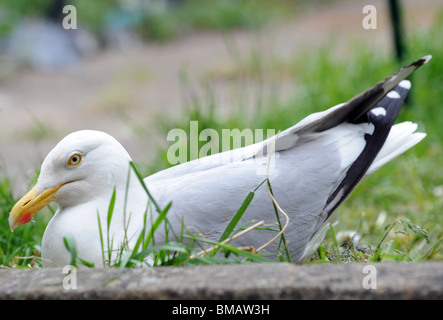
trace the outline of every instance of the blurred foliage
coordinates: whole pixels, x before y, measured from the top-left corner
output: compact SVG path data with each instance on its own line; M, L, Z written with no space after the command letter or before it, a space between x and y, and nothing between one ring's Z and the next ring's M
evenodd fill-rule
M62 5L74 5L77 10L78 24L84 26L101 36L107 28L114 31L120 29L128 29L136 32L144 39L162 41L168 40L179 34L184 30L193 29L209 29L228 30L236 28L257 28L274 18L286 16L295 6L295 1L285 0L268 1L264 0L217 0L213 1L199 0L184 0L180 1L164 0L129 1L125 0L73 0L69 1L61 1ZM53 14L56 7L57 1L53 0L16 0L12 1L0 0L0 37L9 34L17 23L24 18L39 18L48 17Z
M292 2L282 1L250 0L217 0L213 1L197 0L186 2L180 10L181 20L188 25L198 28L228 30L238 28L256 28L261 26L276 16L280 17L287 13L288 6Z
M52 0L16 0L12 1L4 0L0 0L0 17L8 17L5 19L0 19L0 36L5 36L13 29L15 24L19 23L23 19L46 18L53 13L55 7L56 1ZM64 1L64 5L73 5L76 7L79 24L84 24L90 29L99 34L103 29L108 12L114 8L118 7L118 0L96 0L92 1L86 0L74 0L72 1Z

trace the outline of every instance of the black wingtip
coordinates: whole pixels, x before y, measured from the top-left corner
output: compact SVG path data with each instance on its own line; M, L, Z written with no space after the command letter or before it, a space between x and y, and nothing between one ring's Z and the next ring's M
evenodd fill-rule
M418 68L419 67L427 63L432 59L432 55L427 55L422 58L412 63L411 66L414 66Z
M366 113L371 109L387 94L394 89L397 85L408 77L414 71L431 60L432 56L431 55L427 55L402 68L389 77L370 88L348 101L351 110L349 112L348 117L348 121L353 122L360 122L360 117L366 117Z
M379 82L372 87L357 95L345 103L341 104L339 108L336 107L333 111L325 113L325 116L318 118L314 121L304 124L303 128L298 128L298 132L312 130L318 132L322 132L345 122L357 123L366 118L366 113L370 110L387 94L397 86L400 82L404 80L413 72L418 68L430 61L432 57L431 55L427 55L402 68L392 75L384 80Z
M432 55L427 55L415 61L399 70L399 72L403 69L407 69L413 67L414 69L414 70L420 67L425 64L426 64L432 59Z
M397 117L410 88L410 82L407 80L403 80L380 101L372 109L368 111L365 117L365 122L371 123L374 127L373 133L365 135L366 144L363 150L359 156L350 167L347 171L345 176L340 184L328 199L324 208L327 217L329 217L332 213L346 198L350 194L357 184L365 174L380 150L383 146L392 127Z

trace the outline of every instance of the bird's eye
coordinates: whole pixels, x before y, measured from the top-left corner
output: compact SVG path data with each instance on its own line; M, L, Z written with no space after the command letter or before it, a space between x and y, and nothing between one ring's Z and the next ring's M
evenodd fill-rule
M82 160L82 155L78 153L74 153L76 154L72 154L67 163L70 166L76 166L80 164Z

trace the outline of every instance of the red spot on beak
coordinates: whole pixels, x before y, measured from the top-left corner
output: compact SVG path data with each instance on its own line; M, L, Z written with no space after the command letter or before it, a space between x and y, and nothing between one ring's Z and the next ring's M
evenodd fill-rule
M31 213L29 212L24 213L22 216L21 216L17 222L18 225L22 225L27 223L31 221L33 217Z

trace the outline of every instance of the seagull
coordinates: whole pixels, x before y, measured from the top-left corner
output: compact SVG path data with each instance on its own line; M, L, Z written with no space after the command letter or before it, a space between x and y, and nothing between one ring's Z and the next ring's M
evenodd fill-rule
M156 173L140 181L131 166L132 160L125 148L113 137L103 132L91 130L77 131L66 136L49 153L43 162L37 183L11 210L9 220L11 230L31 221L36 213L51 202L57 203L59 207L44 231L41 249L43 266L64 266L70 264L71 256L64 244L63 238L69 234L75 238L78 257L104 267L103 250L107 251L108 235L115 242L133 247L147 220L151 221L159 215L160 210L152 210L152 198L160 209L171 203L168 213L168 221L175 232L179 235L183 223L191 232L197 232L204 238L217 241L250 192L255 189L254 197L237 225L245 226L254 221L262 221L271 225L277 221L272 199L265 187L258 187L266 177L272 187L275 201L287 216L287 226L284 233L289 253L293 262L299 262L308 255L322 228L334 210L345 200L360 181L422 140L427 135L417 131L417 124L410 122L394 123L412 83L405 79L415 70L430 60L431 56L424 56L346 102L320 112L311 114L293 126L261 142L186 162ZM275 236L276 231L271 228L260 228L244 234L233 241L231 245L259 247ZM163 243L173 234L160 227L155 232L156 245ZM277 258L277 242L272 242L260 253L272 258ZM114 201L113 215L108 229L107 218L112 197ZM99 228L103 228L104 242L101 238Z

